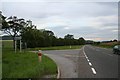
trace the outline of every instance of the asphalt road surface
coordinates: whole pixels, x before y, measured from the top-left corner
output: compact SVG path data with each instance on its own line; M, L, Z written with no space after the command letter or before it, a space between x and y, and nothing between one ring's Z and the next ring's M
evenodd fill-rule
M89 45L87 45L83 46L81 49L75 50L55 50L47 51L43 51L43 53L51 58L56 62L59 67L61 72L61 76L59 77L64 78L118 78L118 56L120 55L113 54L112 50L110 49L101 48Z

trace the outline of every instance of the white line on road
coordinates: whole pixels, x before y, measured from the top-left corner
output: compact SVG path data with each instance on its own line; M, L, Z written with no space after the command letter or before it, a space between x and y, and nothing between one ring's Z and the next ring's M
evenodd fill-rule
M92 66L91 62L89 62L89 65Z
M91 60L87 59L88 62Z
M94 74L96 74L96 72L94 68L91 68Z
M85 45L83 48L83 52L90 66L92 70L93 74L96 74L96 72L94 68L93 69L92 64L88 58L84 50Z

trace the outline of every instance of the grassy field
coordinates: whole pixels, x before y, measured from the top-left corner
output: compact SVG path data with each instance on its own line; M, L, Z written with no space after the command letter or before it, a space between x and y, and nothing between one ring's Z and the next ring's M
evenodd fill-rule
M110 42L108 43L102 43L98 45L94 45L96 46L106 48L112 48L119 43L115 42Z
M27 51L20 53L21 52L14 53L13 49L12 48L12 41L3 41L3 48L2 52L3 50L2 57L2 71L3 69L2 76L4 78L39 78L45 75L56 74L57 72L57 67L54 61L49 58L48 57L43 55L42 58L42 62L39 62L38 59L38 55L34 53L28 52Z
M60 50L73 49L79 49L84 45L73 45L73 47L72 45L70 49L70 46L59 46L51 47L47 47L35 48L29 48L26 50Z

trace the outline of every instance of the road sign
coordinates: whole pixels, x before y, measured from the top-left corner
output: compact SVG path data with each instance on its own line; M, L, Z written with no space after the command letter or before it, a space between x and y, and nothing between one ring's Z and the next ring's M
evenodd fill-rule
M15 36L15 40L21 40L23 38L20 36L16 37Z
M16 42L18 40L20 40L20 53L21 51L21 41L22 37L21 36L17 36L13 39L15 39L15 54L16 52L17 47Z

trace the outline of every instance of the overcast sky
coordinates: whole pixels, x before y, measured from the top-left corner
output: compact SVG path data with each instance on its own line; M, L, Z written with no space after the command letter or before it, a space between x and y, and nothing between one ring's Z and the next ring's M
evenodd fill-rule
M59 1L51 0L42 0L34 2L35 0L31 2L21 0L21 2L16 2L13 0L10 2L7 0L3 0L2 5L2 11L4 15L8 17L11 16L18 16L19 18L23 18L27 20L32 20L34 25L36 25L38 29L47 29L53 31L57 37L64 37L64 35L69 34L73 34L75 38L84 37L85 39L89 39L97 41L106 40L110 40L117 39L118 37L118 2L111 2L113 1L109 2L106 0L106 2L99 2L101 0L98 0L98 2L80 2L79 0L64 0Z

